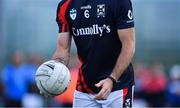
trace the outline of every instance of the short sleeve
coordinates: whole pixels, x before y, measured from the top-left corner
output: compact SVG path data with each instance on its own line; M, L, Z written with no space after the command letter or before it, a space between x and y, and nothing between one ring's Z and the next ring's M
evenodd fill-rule
M59 31L59 33L64 32L69 32L69 28L66 18L66 14L67 4L67 0L62 0L59 4L57 10L56 17L56 21L58 25Z
M124 29L134 27L134 20L133 13L132 4L130 0L115 0L116 2L117 3L113 5L115 5L114 8L115 8L114 11L115 21L117 29Z

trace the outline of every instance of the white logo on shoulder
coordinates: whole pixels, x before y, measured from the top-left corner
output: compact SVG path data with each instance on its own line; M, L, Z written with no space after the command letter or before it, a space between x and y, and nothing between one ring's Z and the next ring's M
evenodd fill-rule
M75 20L77 15L77 10L73 8L73 9L70 10L70 16L72 20Z
M132 10L128 10L127 16L129 19L130 20L126 21L126 23L130 23L134 22L133 18L133 14Z
M127 15L130 20L134 19L133 18L133 15L132 10L128 10L128 15Z
M105 4L99 4L101 5L97 5L97 15L98 19L100 17L105 17Z

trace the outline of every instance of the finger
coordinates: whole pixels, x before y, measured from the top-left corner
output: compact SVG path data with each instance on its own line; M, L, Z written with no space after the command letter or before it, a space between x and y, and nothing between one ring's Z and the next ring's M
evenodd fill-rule
M104 94L103 99L107 99L110 93L109 89L108 91L107 89L106 92Z
M107 88L104 94L105 95L100 96L102 97L100 98L104 100L107 99L110 93L110 90L108 89Z
M103 85L103 81L101 81L98 83L94 85L99 88L100 87Z
M103 96L102 95L102 99L107 99L110 93L110 90L107 88Z
M102 99L102 98L104 95L106 91L106 88L102 88L100 92L95 96L95 99Z
M102 96L97 99L99 100L103 100L107 99L106 96L107 98L107 93L105 92Z

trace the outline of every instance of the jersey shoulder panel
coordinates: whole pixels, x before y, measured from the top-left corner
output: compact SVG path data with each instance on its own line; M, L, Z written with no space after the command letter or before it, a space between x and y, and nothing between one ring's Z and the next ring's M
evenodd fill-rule
M115 2L112 2L113 13L114 19L116 23L117 29L123 29L127 28L134 27L134 23L133 12L131 0L112 0Z
M59 33L64 32L69 32L69 28L68 23L66 17L66 11L70 2L72 1L70 0L63 0L58 4L56 16L56 21L58 25L59 29Z

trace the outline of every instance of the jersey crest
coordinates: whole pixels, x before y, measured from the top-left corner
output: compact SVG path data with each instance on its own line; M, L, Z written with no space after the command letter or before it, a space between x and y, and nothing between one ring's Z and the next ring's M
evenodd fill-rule
M77 10L73 8L73 9L70 10L70 16L72 20L75 20L77 15Z

